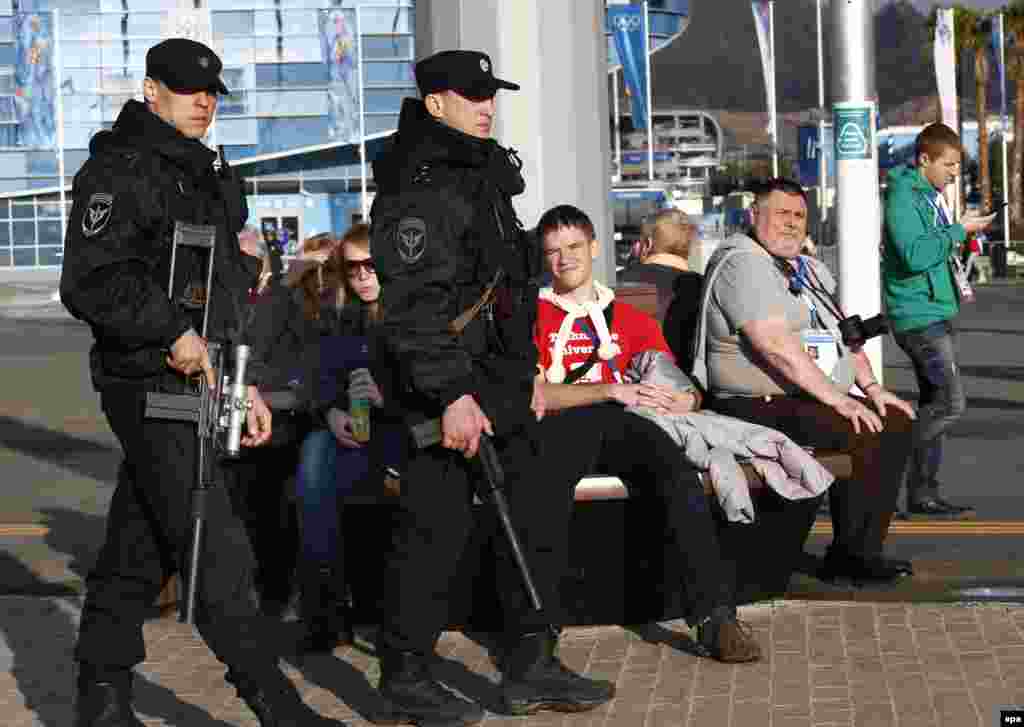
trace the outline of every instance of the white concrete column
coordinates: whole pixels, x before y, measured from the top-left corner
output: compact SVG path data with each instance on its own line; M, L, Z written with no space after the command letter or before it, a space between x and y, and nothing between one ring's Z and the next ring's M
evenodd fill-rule
M603 0L418 0L416 9L417 59L448 48L478 49L491 55L496 76L521 84L520 92L499 91L495 138L503 145L516 148L524 163L525 193L516 199L517 210L526 228L533 227L546 209L562 203L577 205L593 218L603 253L595 268L598 279L614 284L614 248L610 193L611 161Z

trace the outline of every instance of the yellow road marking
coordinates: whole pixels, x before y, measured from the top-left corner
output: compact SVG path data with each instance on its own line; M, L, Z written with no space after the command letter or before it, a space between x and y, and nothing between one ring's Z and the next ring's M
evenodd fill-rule
M1005 536L1024 535L1024 521L1004 521L972 520L950 521L924 520L920 521L893 521L888 530L890 535L906 535L929 536L937 535L966 536L998 535ZM817 521L812 528L812 534L830 534L832 530L831 522Z
M48 535L51 529L47 526L32 524L18 524L14 525L0 525L0 537L6 536L9 537L42 537Z

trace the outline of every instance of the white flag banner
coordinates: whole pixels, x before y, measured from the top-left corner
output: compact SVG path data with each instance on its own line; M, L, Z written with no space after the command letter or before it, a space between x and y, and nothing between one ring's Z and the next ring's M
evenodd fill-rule
M767 108L770 120L774 118L775 110L775 99L772 90L772 81L774 73L773 40L771 36L770 25L770 9L768 0L752 0L751 5L760 49L767 100ZM770 131L773 125L769 122Z
M936 9L936 22L934 44L934 57L936 77L943 123L952 129L957 130L958 101L956 91L956 73L954 9Z

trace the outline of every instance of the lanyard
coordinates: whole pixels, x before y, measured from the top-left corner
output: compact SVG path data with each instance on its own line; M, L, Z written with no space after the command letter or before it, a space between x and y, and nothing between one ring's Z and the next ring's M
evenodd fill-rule
M929 198L930 203L936 211L939 219L943 226L949 226L951 223L945 208L945 201L940 192L936 191L935 195Z

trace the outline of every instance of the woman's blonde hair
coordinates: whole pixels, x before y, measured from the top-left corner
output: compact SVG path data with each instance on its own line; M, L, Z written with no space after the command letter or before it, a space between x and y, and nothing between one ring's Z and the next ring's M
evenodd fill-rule
M367 254L371 254L370 237L370 226L365 223L355 223L343 236L327 261L326 266L331 272L332 279L336 276L341 280L341 304L345 305L350 300L360 301L358 296L351 286L350 278L347 274L345 256L345 246L349 245ZM376 321L380 319L382 312L381 299L379 295L377 300L365 304L367 311L367 320Z
M324 303L338 297L338 292L344 282L331 273L326 263L317 263L310 265L308 261L299 260L293 263L306 266L299 275L298 280L293 284L302 291L302 306L306 320L319 321ZM300 249L305 253L315 252L327 248L336 249L337 241L330 233L320 233L306 239Z

